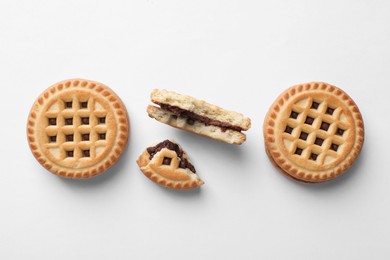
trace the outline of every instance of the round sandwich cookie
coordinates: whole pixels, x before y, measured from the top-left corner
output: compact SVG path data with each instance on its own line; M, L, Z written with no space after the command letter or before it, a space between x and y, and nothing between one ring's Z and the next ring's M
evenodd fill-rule
M205 183L199 178L193 165L179 144L172 140L166 140L148 148L138 157L137 163L144 175L154 182L168 188L178 190L190 189L197 188Z
M57 175L68 178L88 178L99 175L115 164L126 148L129 135L129 121L126 109L119 97L108 87L98 82L82 79L68 79L55 84L44 91L37 99L33 105L30 112L27 125L27 134L29 145L34 156L46 169Z
M320 82L312 82L294 86L288 89L279 96L271 107L265 119L264 126L264 136L266 153L275 167L286 176L298 181L308 183L319 183L333 179L345 172L354 162L360 153L364 140L364 128L362 116L355 102L342 90L329 84Z

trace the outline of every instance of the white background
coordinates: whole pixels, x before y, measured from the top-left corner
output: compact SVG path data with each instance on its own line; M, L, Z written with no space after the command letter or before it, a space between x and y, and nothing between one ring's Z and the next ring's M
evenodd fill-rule
M0 259L283 259L390 259L390 173L389 169L390 55L390 1L211 1L29 1L0 0L0 15L1 161L0 196ZM36 97L46 88L61 80L75 77L96 80L109 86L125 101L131 121L131 139L127 150L117 165L104 175L88 180L67 180L51 174L41 167L32 155L26 141L25 127L29 110ZM319 185L304 185L289 180L272 167L264 151L262 125L266 111L280 92L292 85L310 81L324 81L340 87L353 97L363 113L366 129L366 142L360 158L350 171L335 181ZM188 94L245 114L252 119L252 127L247 134L247 142L241 146L233 146L182 132L149 119L145 111L152 88L162 88ZM200 176L206 183L200 190L181 192L166 190L147 179L139 170L135 161L145 147L167 138L176 139L189 154Z

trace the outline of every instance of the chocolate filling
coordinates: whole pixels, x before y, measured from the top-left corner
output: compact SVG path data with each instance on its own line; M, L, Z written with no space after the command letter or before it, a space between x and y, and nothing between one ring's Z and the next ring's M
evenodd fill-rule
M56 125L56 118L49 118L49 125Z
M105 122L106 118L104 117L99 117L98 120L99 124L105 124Z
M313 118L309 116L308 115L305 121L305 124L312 125L314 121L314 118Z
M89 117L82 117L81 119L81 123L85 125L89 124Z
M322 145L324 141L324 139L317 137L315 140L315 144L319 146L323 146Z
M312 102L311 108L316 109L318 109L319 105L319 103L318 103L314 101L313 100L313 104Z
M172 160L172 158L164 157L163 162L164 165L170 165Z
M241 127L235 126L229 123L219 121L219 120L210 119L210 118L203 116L197 114L180 108L175 106L171 106L166 104L158 104L160 105L162 109L167 110L172 113L187 118L187 123L191 125L193 125L195 121L198 121L205 124L207 126L211 125L215 126L220 127L223 132L224 132L229 129L230 130L238 131L240 132L244 130Z
M80 108L87 108L88 106L88 102L80 102Z
M162 150L164 148L166 148L170 150L175 151L177 155L180 160L179 167L184 169L186 168L190 170L191 172L196 173L195 167L190 163L187 159L183 158L183 152L178 145L168 140L166 140L162 142L153 147L151 147L147 148L147 151L150 155L149 160L150 158L151 161L155 154ZM167 158L164 158L164 162L163 164L167 164L169 160L165 160ZM170 165L170 160L169 163Z
M345 131L345 130L338 128L336 132L337 135L342 136L343 136L343 135Z
M90 150L83 150L83 156L86 157L90 157Z

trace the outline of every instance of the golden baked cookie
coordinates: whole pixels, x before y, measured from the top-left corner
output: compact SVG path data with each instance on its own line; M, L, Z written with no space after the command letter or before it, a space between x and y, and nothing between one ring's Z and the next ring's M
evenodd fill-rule
M271 107L265 119L264 126L264 136L266 152L273 164L285 175L298 181L309 183L318 183L333 179L345 172L354 162L360 153L364 140L364 128L362 116L355 102L342 90L329 84L320 82L313 82L294 86L288 89L279 96Z
M210 104L205 101L196 99L190 96L180 94L170 91L154 89L151 94L151 101L161 107L148 105L147 110L149 117L153 118L160 122L171 126L180 129L210 138L232 144L242 144L246 139L246 135L242 132L249 129L251 125L251 120L236 112L227 110L214 105Z
M33 154L40 164L53 173L63 177L72 178L89 178L100 174L112 166L122 154L126 147L129 135L129 122L126 108L118 96L108 87L100 83L82 79L71 79L59 82L46 89L38 98L33 105L30 112L27 125L27 134L30 147Z
M190 189L197 188L205 183L197 176L195 168L190 161L187 155L175 141L170 140L166 140L154 146L147 148L140 156L137 161L138 164L142 172L150 179L156 183L168 188L180 190L181 189Z

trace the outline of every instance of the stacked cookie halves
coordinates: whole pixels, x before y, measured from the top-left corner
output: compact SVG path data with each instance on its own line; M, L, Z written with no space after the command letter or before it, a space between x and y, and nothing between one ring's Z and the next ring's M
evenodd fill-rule
M242 132L249 129L251 125L251 120L236 112L227 110L198 99L185 95L180 94L170 91L155 89L151 94L151 101L161 107L158 107L149 105L147 109L148 115L158 121L180 129L217 140L232 144L242 144L246 139L246 135Z

